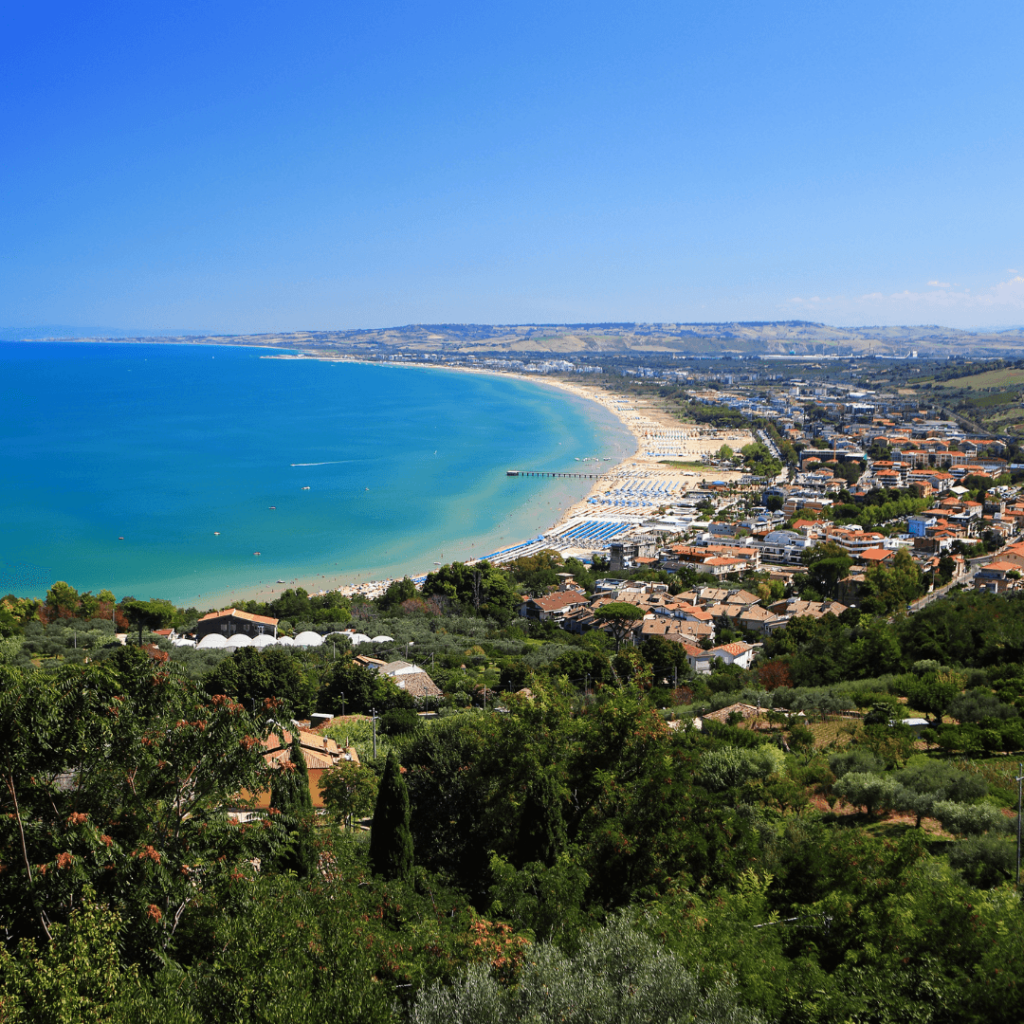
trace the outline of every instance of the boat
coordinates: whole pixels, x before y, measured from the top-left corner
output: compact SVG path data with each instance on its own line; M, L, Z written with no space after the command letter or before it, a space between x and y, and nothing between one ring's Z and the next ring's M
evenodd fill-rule
M276 582L279 584L284 584L287 582L286 581L282 579L278 579Z
M124 540L124 537L120 535L118 539L122 541Z
M262 552L256 551L254 552L254 556L260 556Z
M303 486L301 489L305 491L309 491L310 490L310 486Z
M270 506L269 509L272 510L276 510L276 506Z
M218 531L214 531L214 536L219 536L220 534L220 532Z

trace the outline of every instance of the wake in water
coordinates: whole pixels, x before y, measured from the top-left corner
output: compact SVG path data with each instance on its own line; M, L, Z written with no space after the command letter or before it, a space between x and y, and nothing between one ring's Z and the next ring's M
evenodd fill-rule
M335 461L316 462L298 463L293 463L289 465L292 467L310 467L330 465L345 464L356 460L337 460Z

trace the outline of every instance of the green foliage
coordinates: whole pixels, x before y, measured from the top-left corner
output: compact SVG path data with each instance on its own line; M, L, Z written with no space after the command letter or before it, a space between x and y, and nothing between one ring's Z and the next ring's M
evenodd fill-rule
M434 595L445 598L467 609L472 609L481 615L501 621L508 621L517 608L518 600L507 575L499 569L484 561L471 566L456 562L427 575L421 591L426 596Z
M598 608L594 616L607 624L616 640L616 651L624 638L628 636L637 621L644 617L644 611L636 606L626 602L611 602Z
M369 852L370 860L374 873L389 879L407 879L413 870L413 841L410 826L410 807L408 790L402 777L397 755L392 751L389 755L378 793L374 812Z
M893 776L866 772L848 772L836 781L832 789L833 793L855 806L863 805L868 816L872 816L879 810L891 809L896 806L900 790L899 784Z
M315 680L310 680L302 670L296 656L285 647L271 647L263 651L250 647L241 647L229 658L222 661L208 679L207 688L209 692L229 694L253 709L262 708L265 702L272 698L280 701L280 716L285 717L306 717L316 705L317 691Z
M334 666L325 686L321 691L318 699L319 711L333 714L350 713L367 713L373 709L382 712L395 708L411 708L414 700L406 691L399 689L391 677L374 672L343 656Z
M421 727L421 720L415 711L410 708L393 708L384 713L380 718L378 727L383 734L391 736L403 735L412 732Z
M700 784L713 791L720 791L743 785L750 780L762 780L785 771L785 758L780 749L773 745L764 744L752 749L740 749L727 747L710 751L701 758L697 779Z
M149 944L154 929L168 949L173 949L175 926L199 895L231 871L251 872L252 858L272 858L283 837L277 827L255 830L230 827L223 813L224 803L242 791L259 792L270 785L257 725L241 705L222 696L210 698L192 682L158 668L135 648L125 648L102 666L65 667L50 675L0 668L0 728L6 740L0 747L0 855L0 901L11 937L44 937L52 924L66 920L87 887L124 916L130 949ZM156 925L148 907L159 910Z
M940 800L933 804L932 811L947 830L959 835L976 835L992 831L998 832L1007 830L1009 821L998 809L988 804L969 804L948 800Z
M365 814L375 805L378 789L377 776L369 769L353 761L342 761L321 775L319 785L325 806L341 817L348 818Z
M503 986L484 964L470 968L451 990L437 985L420 993L410 1015L410 1024L475 1024L482 1021L504 1024L528 1020L540 1024L572 1021L581 1024L662 1024L669 1021L686 1021L692 1024L756 1024L760 1017L740 1007L730 987L725 984L706 986L679 959L626 919L614 917L605 927L589 934L577 954L570 957L551 944L536 946L513 987Z
M562 810L562 798L554 779L550 773L543 772L528 784L521 812L517 839L515 846L515 856L518 863L538 862L550 866L556 859L566 843L566 830Z
M838 582L848 574L853 561L843 548L837 543L831 541L809 548L804 552L803 561L807 568L807 577L813 587L821 593L830 596L835 594Z
M133 965L126 970L121 959L119 947L122 925L119 915L102 909L91 899L71 913L67 923L53 925L51 940L40 948L33 940L23 940L13 954L0 946L0 1019L6 1024L77 1024L82 1021L127 1022L132 1020L140 985L138 969Z
M390 583L384 594L377 601L377 606L382 611L391 611L399 607L406 601L419 597L415 585L408 576L400 580L396 580Z

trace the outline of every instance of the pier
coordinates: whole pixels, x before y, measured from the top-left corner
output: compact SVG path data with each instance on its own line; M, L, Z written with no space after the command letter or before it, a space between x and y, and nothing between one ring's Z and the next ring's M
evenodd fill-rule
M507 470L506 475L510 477L548 477L571 478L597 479L605 475L601 473L555 472Z

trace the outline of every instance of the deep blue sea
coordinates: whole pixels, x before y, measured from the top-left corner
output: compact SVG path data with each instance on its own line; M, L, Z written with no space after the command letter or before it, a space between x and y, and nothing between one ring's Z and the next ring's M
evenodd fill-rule
M296 580L309 589L429 571L435 563L477 557L540 534L588 490L586 481L507 478L506 469L579 470L576 457L610 457L617 462L636 448L631 435L601 406L531 382L436 369L269 358L265 349L214 346L0 342L0 593L40 597L59 578L83 591L110 588L117 596L164 597L178 604L209 607L241 595L266 597Z

